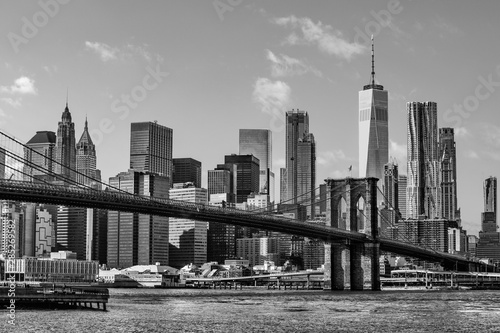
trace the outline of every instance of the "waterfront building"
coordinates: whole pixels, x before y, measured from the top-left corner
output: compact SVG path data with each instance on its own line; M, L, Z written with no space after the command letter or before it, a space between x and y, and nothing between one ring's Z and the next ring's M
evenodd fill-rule
M137 265L146 265L157 262L165 266L169 259L168 247L169 217L155 216L135 213L108 211L107 258L109 268L122 268ZM170 186L170 179L166 176L129 170L109 179L110 191L120 190L139 195L167 199Z
M173 158L173 184L177 183L181 183L192 182L195 187L201 188L202 184L202 163L192 158Z
M54 168L55 173L62 176L61 180L68 184L72 184L76 179L76 174L74 170L76 170L76 148L75 127L68 107L68 103L66 102L65 110L63 111L61 120L58 124L55 149L56 151L56 162Z
M52 253L50 258L35 258L31 257L11 259L5 260L5 265L4 282L8 277L15 276L15 281L22 282L52 282L65 283L74 282L89 283L97 281L99 272L99 265L97 261L86 261L76 260L76 255L61 250L60 252Z
M245 259L249 261L249 265L252 267L256 265L263 265L264 261L268 261L279 262L279 239L271 237L263 237L261 238L243 238L237 239L237 257Z
M408 173L407 196L407 218L417 218L422 215L431 218L441 218L441 201L440 164L438 153L437 106L436 102L407 102L407 109L408 119L407 134L408 164L407 169Z
M200 266L207 261L207 230L208 226L207 222L199 221L186 218L169 218L169 265L176 268L180 268L190 264ZM178 184L168 191L170 199L195 203L204 204L208 203L208 193L206 189L202 188L197 188L190 182L185 184Z
M225 165L236 165L237 174L236 179L236 203L241 203L245 202L251 193L259 193L259 187L260 173L259 168L260 162L254 155L239 155L233 154L231 155L225 155Z
M145 122L131 123L130 156L130 169L141 172L157 174L168 177L169 181L172 181L173 169L172 151L173 149L173 130L167 127L160 125L156 122Z
M272 171L272 131L265 129L239 129L239 155L253 155L259 159L260 168L259 166L260 173L259 182L259 193L265 194L269 195L271 203L275 201L274 186L274 174Z
M441 203L442 207L441 210L443 219L458 219L460 214L457 207L457 175L456 152L456 144L454 138L454 128L439 128L439 156L441 163Z
M379 185L383 182L384 165L389 162L389 144L388 121L388 93L382 85L376 84L375 80L374 59L374 46L372 37L372 64L371 79L369 84L364 86L362 91L359 92L359 123L358 127L359 135L359 178L374 177L379 179Z
M41 178L44 180L53 180L53 176L49 176L55 171L56 145L56 136L55 132L49 131L37 131L35 135L26 143L27 148L24 148L24 158L26 161L23 168L23 180L27 181L31 181L35 178ZM11 173L8 169L7 172Z

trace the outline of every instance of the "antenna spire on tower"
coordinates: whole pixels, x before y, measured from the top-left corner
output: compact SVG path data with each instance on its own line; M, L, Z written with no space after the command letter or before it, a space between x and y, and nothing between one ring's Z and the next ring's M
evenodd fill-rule
M371 79L372 77L371 83L373 87L375 84L375 77L374 60L374 37L375 36L371 35L371 44L372 48L371 52L372 60L372 66Z
M69 88L67 88L66 104L66 108L68 108L68 100Z

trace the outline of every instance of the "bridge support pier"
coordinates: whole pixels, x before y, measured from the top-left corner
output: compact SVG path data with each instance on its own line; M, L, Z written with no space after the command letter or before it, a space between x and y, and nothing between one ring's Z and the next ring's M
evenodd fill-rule
M350 241L333 240L325 244L325 257L324 290L342 290L346 289L357 290L380 290L380 244L378 240L377 178L366 178L358 179L348 178L338 180L326 179L327 191L327 214L326 225L333 227L362 232L370 237L365 243ZM362 211L366 219L363 223L357 223L358 210ZM364 198L365 204L362 210L357 207L358 201L361 197ZM345 201L346 207L345 216L340 210L340 202Z

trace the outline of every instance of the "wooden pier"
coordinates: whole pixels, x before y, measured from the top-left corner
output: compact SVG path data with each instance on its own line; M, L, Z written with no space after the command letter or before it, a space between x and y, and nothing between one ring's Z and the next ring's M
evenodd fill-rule
M32 306L55 307L59 306L68 307L80 307L94 309L101 309L106 311L106 307L109 297L109 292L107 288L77 287L73 287L55 286L50 288L38 287L31 287L17 286L14 288L4 287L0 287L0 304L5 305L10 305L14 299L16 306Z

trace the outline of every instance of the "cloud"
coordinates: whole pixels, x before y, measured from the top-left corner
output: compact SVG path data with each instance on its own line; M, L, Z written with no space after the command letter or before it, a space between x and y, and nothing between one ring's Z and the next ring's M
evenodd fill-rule
M445 38L449 35L453 35L457 34L461 32L459 28L453 25L446 20L442 17L436 14L433 20L433 22L434 26L438 28L440 30L439 37L441 38Z
M470 132L464 127L458 127L454 129L454 133L457 138L464 138L472 136Z
M402 170L401 166L403 166L406 171L407 155L407 148L405 144L400 144L394 141L390 140L390 146L389 153L391 157L395 159L397 163L400 167L400 173Z
M37 90L35 87L35 81L29 77L23 76L15 80L14 84L9 87L5 86L0 86L0 91L5 93L12 94L31 94L35 95L37 94Z
M118 59L119 48L114 48L104 43L86 41L85 44L87 50L91 50L98 54L103 62L108 62L106 61Z
M482 138L485 143L496 148L500 148L500 127L497 126L492 124L488 124L484 123L485 124L481 124L481 128Z
M286 43L291 45L310 44L316 45L322 51L330 55L333 55L346 60L352 59L355 55L362 54L367 48L363 45L355 42L351 43L345 39L339 30L335 30L329 25L325 25L318 21L318 23L314 23L311 19L306 17L302 18L298 18L292 15L293 16L272 19L274 24L286 27L290 26L294 30L286 39Z
M290 103L291 88L283 81L272 81L267 78L258 78L254 84L253 99L261 108L262 112L266 113L273 116L279 116L284 112Z
M21 106L21 99L18 98L14 99L10 97L3 97L5 98L1 98L1 101L11 106L16 108L20 106Z
M471 159L479 159L479 157L477 153L474 151L471 150L464 152L464 156Z
M345 154L342 150L338 149L338 150L325 151L317 153L317 160L316 160L319 165L329 165L342 161L350 160Z
M85 41L85 48L96 53L100 58L104 62L119 60L125 61L131 59L135 56L138 56L143 59L150 63L154 60L162 64L164 60L162 56L156 53L152 53L147 50L147 45L141 46L130 44L130 43L120 48L118 47L113 47L104 43Z
M313 67L308 65L304 62L298 59L293 58L286 55L282 54L278 56L269 50L267 50L267 59L272 62L271 68L271 72L273 77L281 77L298 75L302 75L310 72L317 76L321 77L322 73L317 69Z

